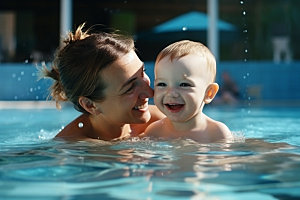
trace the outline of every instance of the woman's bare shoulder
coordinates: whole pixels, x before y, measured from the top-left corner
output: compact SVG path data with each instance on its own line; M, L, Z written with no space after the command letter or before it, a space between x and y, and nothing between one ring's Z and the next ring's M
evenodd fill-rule
M82 139L87 138L86 133L87 132L90 125L89 126L88 118L86 115L82 114L71 122L65 127L55 136L56 138L73 139Z

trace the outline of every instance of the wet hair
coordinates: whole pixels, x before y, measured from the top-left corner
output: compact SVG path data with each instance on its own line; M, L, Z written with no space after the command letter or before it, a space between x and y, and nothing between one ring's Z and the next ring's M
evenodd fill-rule
M171 44L163 49L157 56L155 64L156 64L164 58L168 56L172 62L175 59L179 59L187 55L191 54L198 55L202 57L206 58L207 63L209 72L211 72L212 81L214 82L216 78L216 61L214 56L208 48L204 45L202 43L188 40L183 40Z
M43 73L44 77L48 77L54 79L50 94L57 104L57 108L61 108L59 102L64 101L69 101L73 103L75 108L76 109L81 112L87 113L81 106L78 101L79 97L83 96L92 100L96 100L100 101L105 99L104 90L107 87L101 79L101 71L122 56L128 53L132 50L134 50L134 43L132 38L120 34L100 32L101 33L88 33L88 31L83 32L84 24L81 24L74 33L70 32L64 41L64 46L57 50L54 60L50 69L46 68L43 69Z

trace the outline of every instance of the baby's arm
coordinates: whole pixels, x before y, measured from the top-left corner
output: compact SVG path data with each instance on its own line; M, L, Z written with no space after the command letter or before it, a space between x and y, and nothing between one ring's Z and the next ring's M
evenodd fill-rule
M157 120L159 121L156 121L152 123L146 128L145 133L141 136L146 137L160 137L160 134L162 130L162 120Z

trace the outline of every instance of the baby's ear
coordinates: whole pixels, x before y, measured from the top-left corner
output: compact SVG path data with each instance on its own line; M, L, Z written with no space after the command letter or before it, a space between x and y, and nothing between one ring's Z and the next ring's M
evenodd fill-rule
M93 115L98 115L100 113L99 110L95 104L94 101L93 101L86 97L80 96L82 97L79 97L78 101L81 106L89 113Z
M213 83L209 85L206 90L204 101L207 105L208 104L213 100L219 89L219 85L217 83Z

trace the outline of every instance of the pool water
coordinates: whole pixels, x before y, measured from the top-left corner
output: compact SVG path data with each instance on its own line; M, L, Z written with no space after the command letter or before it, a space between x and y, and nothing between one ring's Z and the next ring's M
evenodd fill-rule
M189 139L182 140L178 139L168 141L133 138L116 142L69 142L52 139L59 130L79 114L71 108L65 108L62 112L54 109L32 109L20 110L8 109L0 110L0 199L47 199L51 200L112 199L144 200L161 199L244 199L300 199L300 108L262 108L228 107L206 107L205 113L215 119L225 122L236 135L236 140L230 143L199 144Z

